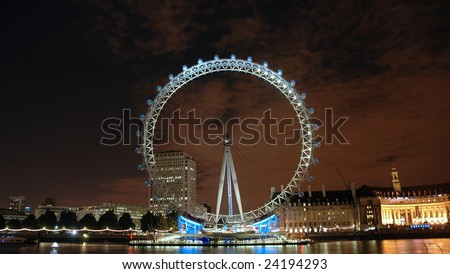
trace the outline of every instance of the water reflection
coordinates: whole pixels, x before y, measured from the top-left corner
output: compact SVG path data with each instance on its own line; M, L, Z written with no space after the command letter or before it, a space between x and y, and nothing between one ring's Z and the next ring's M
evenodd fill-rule
M392 254L398 254L396 253L405 254L428 254L426 253L433 254L450 253L450 239L406 239L402 240L398 240L382 241L380 249L381 253ZM404 246L408 246L408 249L405 249Z
M126 245L116 244L81 243L83 244L59 243L58 250L58 254L167 254L383 254L424 254L429 253L431 254L450 253L450 239L443 238L441 239L412 239L372 241L345 241L317 242L310 245L300 246L240 246L228 247L186 246L178 247L174 246L162 247L140 246L135 247ZM12 247L0 247L0 254L15 253L21 253L32 254L37 253L44 254L48 254L53 250L52 243L42 243L38 246Z

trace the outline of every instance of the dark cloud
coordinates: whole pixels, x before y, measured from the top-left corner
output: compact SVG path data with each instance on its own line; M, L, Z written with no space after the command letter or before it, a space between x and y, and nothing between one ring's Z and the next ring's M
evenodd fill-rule
M323 182L329 184L329 189L342 187L335 167L340 168L348 180L385 186L389 184L390 162L395 160L403 182L409 185L444 182L450 179L446 166L450 152L448 120L450 53L449 44L449 1L245 1L57 1L25 6L14 3L3 8L2 27L4 42L0 46L5 58L1 68L5 79L1 83L2 94L7 94L2 112L2 122L8 135L2 137L6 146L2 163L2 180L12 184L11 191L20 193L29 188L29 181L40 185L39 195L64 196L66 187L74 197L62 199L68 203L102 201L109 198L132 202L124 197L145 197L146 193L134 168L139 159L133 155L131 146L99 147L100 125L103 119L112 116L120 117L122 108L133 108L133 116L146 111L145 100L156 95L156 86L168 83L168 73L179 74L183 64L194 65L198 58L211 59L215 53L225 57L235 52L240 59L250 55L258 63L268 60L271 69L283 69L283 75L287 80L296 79L298 91L307 90L307 105L316 108L315 117L325 120L325 108L333 108L335 117L350 117L342 130L350 145L324 145L314 153L322 162L311 170L319 185ZM223 73L203 77L184 86L165 107L161 117L169 117L179 107L184 114L193 108L201 118L216 117L224 121L233 117L260 117L269 108L276 117L295 117L285 99L260 79L234 73ZM292 175L298 156L298 148L286 146L269 146L259 143L253 147L233 146L242 192L250 199L243 205L247 208L260 204L267 198L269 187L287 183ZM198 164L199 197L209 204L214 203L217 180L223 150L222 146L179 146L171 144L159 149L182 149L193 155ZM25 173L20 169L24 166L31 169ZM325 134L323 127L318 133Z
M384 157L380 159L379 158L379 162L386 163L390 162L394 162L397 158L396 156L391 155L389 156Z

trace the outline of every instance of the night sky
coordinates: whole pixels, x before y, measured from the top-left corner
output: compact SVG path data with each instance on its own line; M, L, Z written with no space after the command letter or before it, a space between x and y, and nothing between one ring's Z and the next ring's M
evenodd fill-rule
M450 6L448 1L318 1L226 1L205 1L11 1L1 4L0 28L1 76L0 87L1 101L0 207L7 207L10 194L22 194L33 208L47 197L54 197L58 205L93 205L109 201L146 205L147 191L143 183L145 174L135 169L141 158L133 152L137 144L133 128L131 144L108 146L101 145L102 121L110 117L121 117L123 109L130 109L134 118L147 110L146 99L155 97L157 85L166 85L169 73L178 74L184 64L190 66L197 63L197 58L212 59L215 53L227 58L234 52L239 59L250 55L257 64L267 60L271 69L283 69L283 78L297 80L296 90L307 92L306 105L316 109L314 117L324 119L325 108L333 108L335 117L350 117L340 129L350 144L324 144L314 153L321 163L310 170L314 178L313 189L318 190L323 182L330 191L345 188L335 168L341 169L346 181L354 180L357 185L389 186L392 161L398 167L402 184L408 186L449 182L450 122ZM224 73L204 77L184 87L165 108L163 118L179 107L185 112L194 108L201 118L216 117L225 121L233 117L260 117L270 108L276 117L294 117L294 113L282 95L262 80L235 73ZM298 146L279 145L274 147L261 142L253 146L232 146L245 210L256 208L268 199L270 186L286 185L295 170L299 154ZM157 150L181 149L191 154L198 163L198 203L215 204L223 146L195 145L180 146L170 143ZM324 135L322 127L317 134Z

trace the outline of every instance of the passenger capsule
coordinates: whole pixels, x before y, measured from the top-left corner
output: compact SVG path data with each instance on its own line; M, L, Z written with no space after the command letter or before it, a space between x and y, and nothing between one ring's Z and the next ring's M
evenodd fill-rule
M268 67L268 62L266 61L263 62L263 67L266 68Z
M137 147L136 149L135 147L135 153L137 154L141 154L142 150L141 147Z
M162 88L161 86L157 86L157 88L156 88L158 92L161 92Z
M143 114L142 113L139 117L140 120L143 121L145 120L145 115Z
M250 56L248 56L247 59L248 62L252 62L252 57Z
M314 108L309 108L309 114L314 114Z
M188 66L187 65L183 65L183 68L182 66L183 71L187 71L188 70Z
M231 54L231 59L235 60L236 59L236 55L234 54L235 53Z
M301 99L304 100L306 99L306 94L304 91L300 96Z
M296 81L295 80L291 80L290 83L291 87L294 87L296 83Z
M174 78L173 74L169 74L169 79L171 82Z
M154 102L150 99L147 100L147 105L151 106L153 103Z
M138 164L137 168L139 171L143 171L144 170L144 166L141 162L140 164Z
M214 55L214 60L219 60L219 56L218 55Z
M203 62L203 61L200 57L198 60L198 64L202 64Z
M282 76L282 74L283 74L281 69L277 69L279 70L277 72L278 76Z

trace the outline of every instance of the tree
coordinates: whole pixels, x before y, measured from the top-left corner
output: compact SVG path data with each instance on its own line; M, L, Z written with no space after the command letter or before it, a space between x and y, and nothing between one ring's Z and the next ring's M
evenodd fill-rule
M59 219L59 226L62 227L70 229L76 229L78 224L76 214L72 211L65 210L61 212Z
M54 229L57 223L57 218L54 212L47 209L44 214L43 214L37 219L38 223L41 228L45 228Z
M157 227L155 228L162 230L167 230L169 227L167 217L162 215L158 215L157 218L158 218Z
M97 222L93 214L91 213L87 213L82 217L78 223L79 227L82 228L95 229L97 226Z
M168 229L172 228L173 230L177 230L178 224L178 217L180 216L180 212L176 210L172 210L168 215L167 213L167 221Z
M158 222L158 216L157 216L152 213L148 211L147 212L145 215L142 216L140 223L141 221L141 229L143 232L148 231L152 232L157 228Z
M99 227L102 228L117 229L119 224L118 221L117 217L114 212L113 210L109 210L102 215L100 216L98 224Z
M121 229L125 229L123 230L136 227L132 220L131 215L128 213L123 213L121 217L119 219L119 228Z
M22 222L22 227L24 228L35 229L39 228L39 226L36 218L35 215L31 214L30 213Z
M0 229L1 229L5 228L6 222L3 215L1 213L0 216Z
M20 229L21 227L21 221L17 219L12 219L8 221L7 226L8 228L13 229Z

